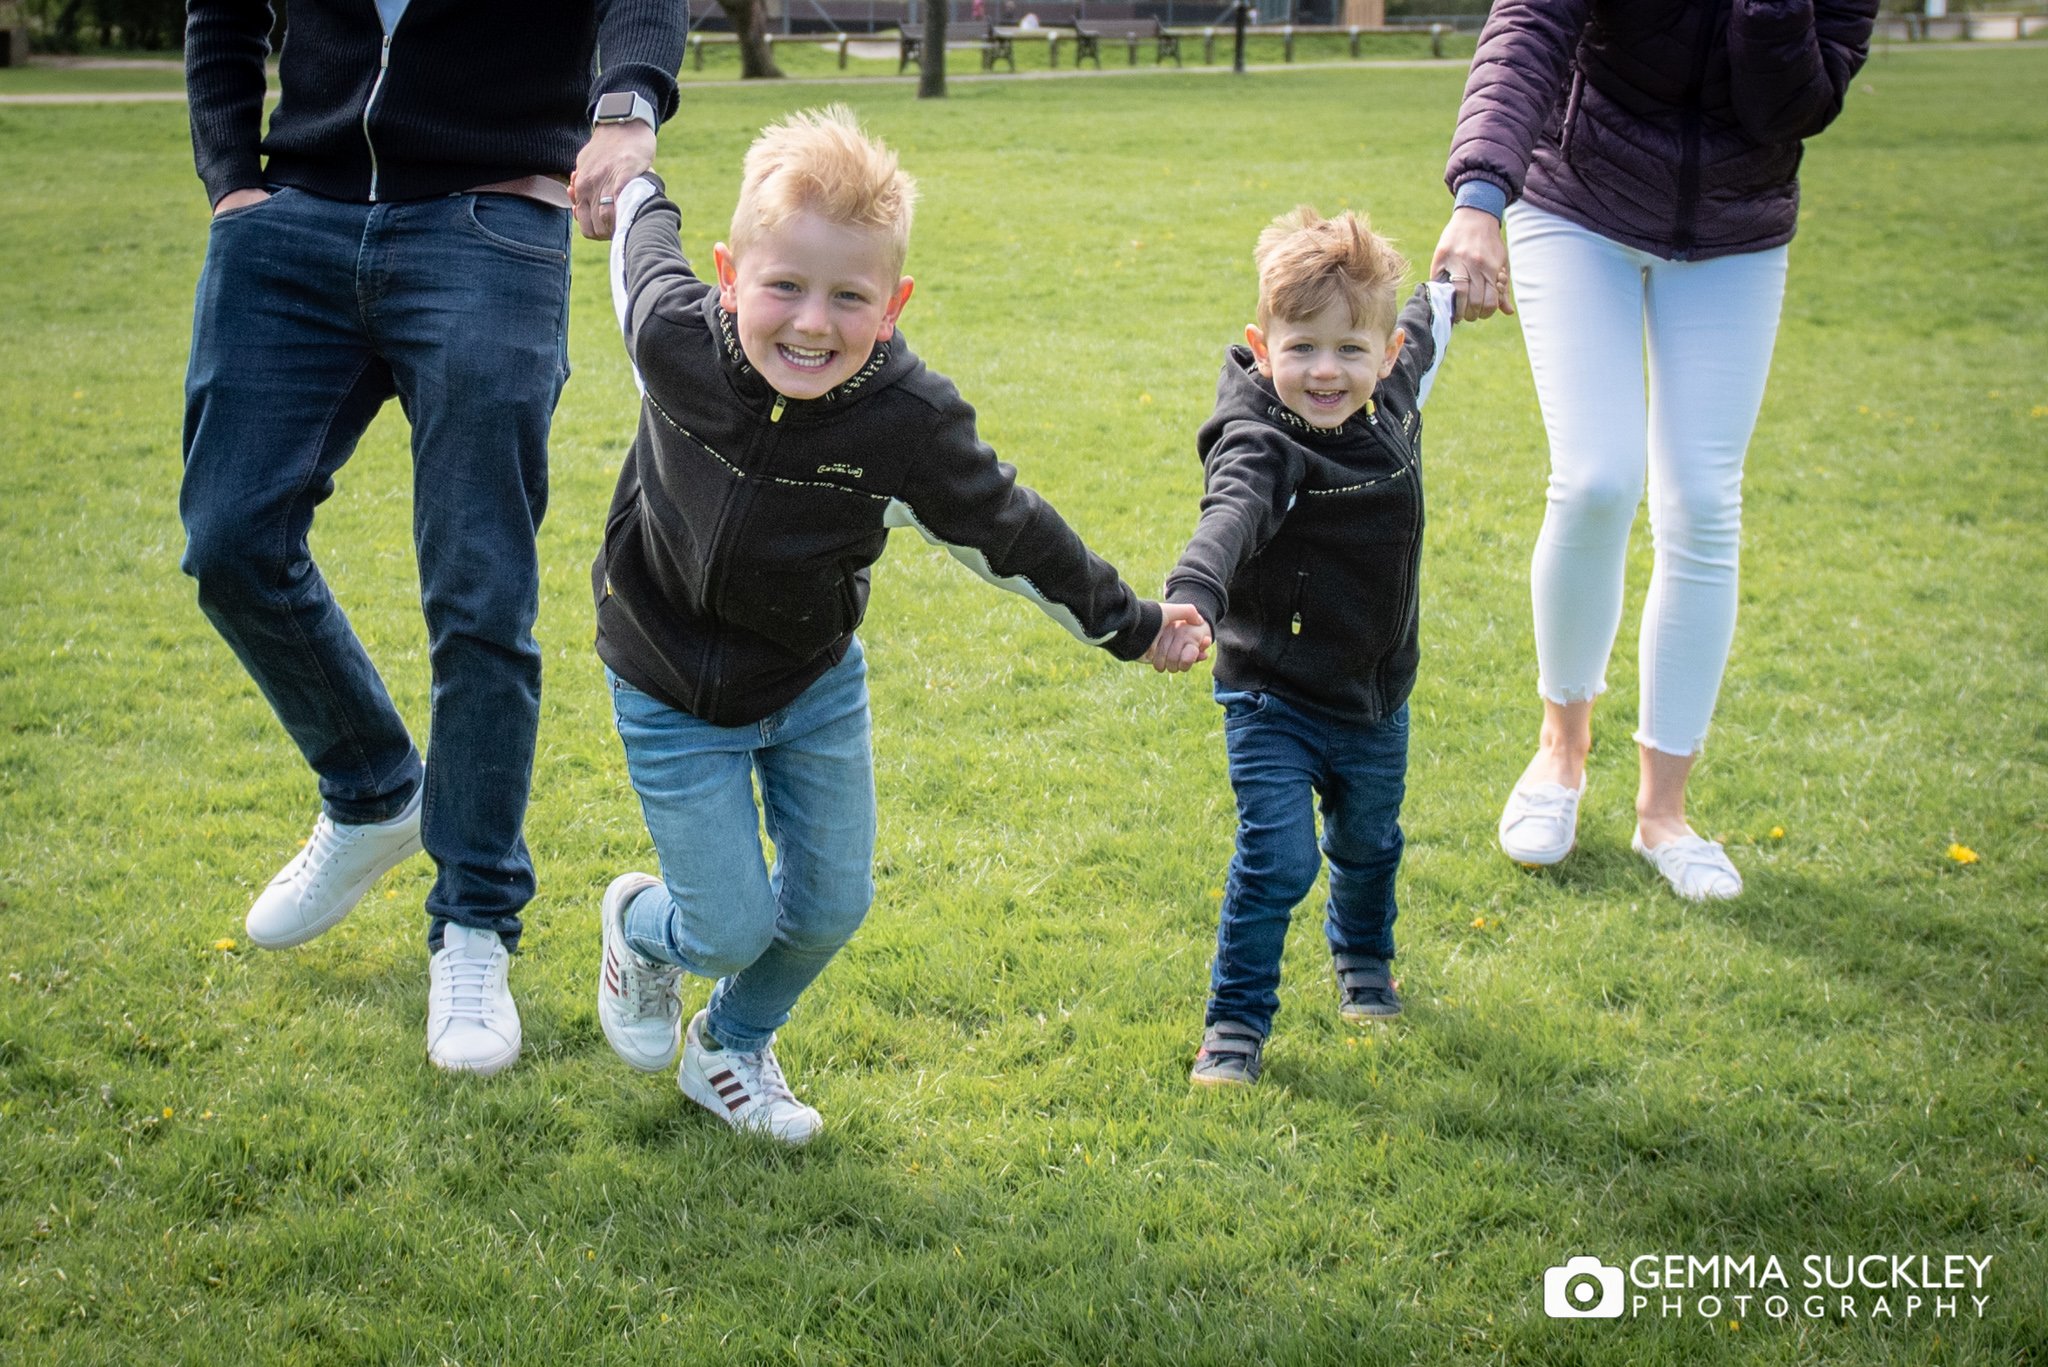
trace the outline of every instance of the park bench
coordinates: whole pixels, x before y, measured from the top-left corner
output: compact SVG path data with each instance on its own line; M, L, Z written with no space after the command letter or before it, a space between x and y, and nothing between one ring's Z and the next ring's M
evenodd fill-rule
M1155 64L1162 64L1169 56L1179 66L1181 61L1179 32L1165 29L1156 17L1119 19L1076 19L1074 23L1075 65L1077 71L1082 62L1092 58L1100 70L1100 44L1103 39L1120 40L1127 45L1128 65L1136 66L1139 43L1148 41L1154 44Z
M845 70L848 64L848 47L851 35L844 32L834 34L812 35L778 35L770 32L763 35L765 43L771 53L779 38L786 43L810 42L836 49L838 69ZM727 31L712 31L694 30L688 36L686 45L694 70L703 70L703 51L706 46L737 46L738 34Z
M1294 62L1296 39L1300 36L1323 35L1348 37L1349 55L1356 60L1361 54L1361 41L1364 36L1410 34L1426 31L1430 39L1432 57L1440 59L1444 56L1444 35L1450 31L1447 25L1432 22L1425 30L1420 26L1303 25L1251 25L1246 28L1247 38L1278 37L1283 41L1283 62ZM1233 39L1235 30L1229 26L1207 26L1197 31L1182 31L1185 36L1199 36L1203 43L1203 63L1207 65L1215 62L1215 49L1219 38L1227 42Z

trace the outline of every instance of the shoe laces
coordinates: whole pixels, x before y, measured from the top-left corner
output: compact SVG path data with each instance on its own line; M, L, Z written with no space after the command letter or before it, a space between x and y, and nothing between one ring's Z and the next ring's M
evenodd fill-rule
M322 881L334 866L334 858L355 842L355 832L345 832L323 812L317 818L311 835L299 858L291 862L286 871L291 881L302 888L310 888Z
M494 995L493 979L502 961L501 957L476 958L458 954L447 956L442 969L443 996L451 1019L484 1023L489 1015L488 1006Z
M740 1072L751 1096L758 1103L776 1103L799 1104L788 1084L773 1051L772 1042L752 1051L725 1050L728 1065Z
M682 971L678 968L659 965L643 959L628 947L621 946L621 992L632 1015L644 1017L657 1016L672 1020L679 1016L681 1003L674 988Z
M1660 865L1670 868L1674 876L1691 883L1695 874L1709 874L1717 881L1724 880L1731 867L1722 846L1695 834L1689 834L1675 839L1655 849Z

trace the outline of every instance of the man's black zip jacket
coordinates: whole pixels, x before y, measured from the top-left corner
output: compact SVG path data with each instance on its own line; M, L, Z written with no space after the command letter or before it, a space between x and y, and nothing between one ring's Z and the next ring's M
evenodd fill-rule
M1216 632L1215 679L1229 689L1271 693L1337 720L1373 725L1401 707L1413 686L1418 656L1418 583L1424 518L1421 479L1421 412L1450 333L1450 285L1419 285L1399 317L1406 336L1394 370L1376 387L1372 402L1337 429L1317 429L1285 407L1244 346L1230 347L1220 378L1216 408L1198 432L1197 447L1205 469L1205 491L1196 532L1166 583L1165 599L1195 605Z
M352 202L399 201L434 197L534 173L568 174L588 137L594 100L608 92L641 93L663 121L673 113L688 23L687 0L410 0L387 40L374 0L291 0L280 62L281 97L264 136L261 121L272 10L266 0L188 0L185 57L190 122L198 172L214 204L231 191L277 183Z
M599 656L622 679L671 706L718 726L748 725L783 707L842 658L867 606L871 565L881 556L891 527L912 527L992 582L1028 597L1079 638L1126 660L1141 657L1159 631L1161 610L1139 596L976 436L973 411L950 382L917 360L898 331L851 379L814 401L786 400L748 364L714 286L695 277L679 248L679 210L647 178L622 191L612 257L614 299L643 394L638 432L623 469L593 569Z

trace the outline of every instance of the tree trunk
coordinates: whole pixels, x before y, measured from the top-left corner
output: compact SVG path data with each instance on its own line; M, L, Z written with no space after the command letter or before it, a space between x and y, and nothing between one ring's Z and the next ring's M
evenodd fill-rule
M743 79L778 79L785 76L774 61L766 36L767 7L764 0L719 0L719 4L732 23L737 36Z
M926 14L922 43L922 56L918 98L944 98L946 94L946 37L949 0L925 0Z

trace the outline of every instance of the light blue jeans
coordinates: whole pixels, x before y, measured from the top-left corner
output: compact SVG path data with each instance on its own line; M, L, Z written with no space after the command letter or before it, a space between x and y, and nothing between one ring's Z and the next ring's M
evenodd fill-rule
M793 1005L860 925L871 902L876 819L864 653L855 639L844 659L790 704L755 724L721 728L666 705L606 670L630 775L658 854L664 886L645 889L624 911L624 934L636 953L718 981L709 1002L709 1029L720 1043L743 1051L760 1047L788 1020ZM763 816L775 853L772 867L765 858L760 834Z

